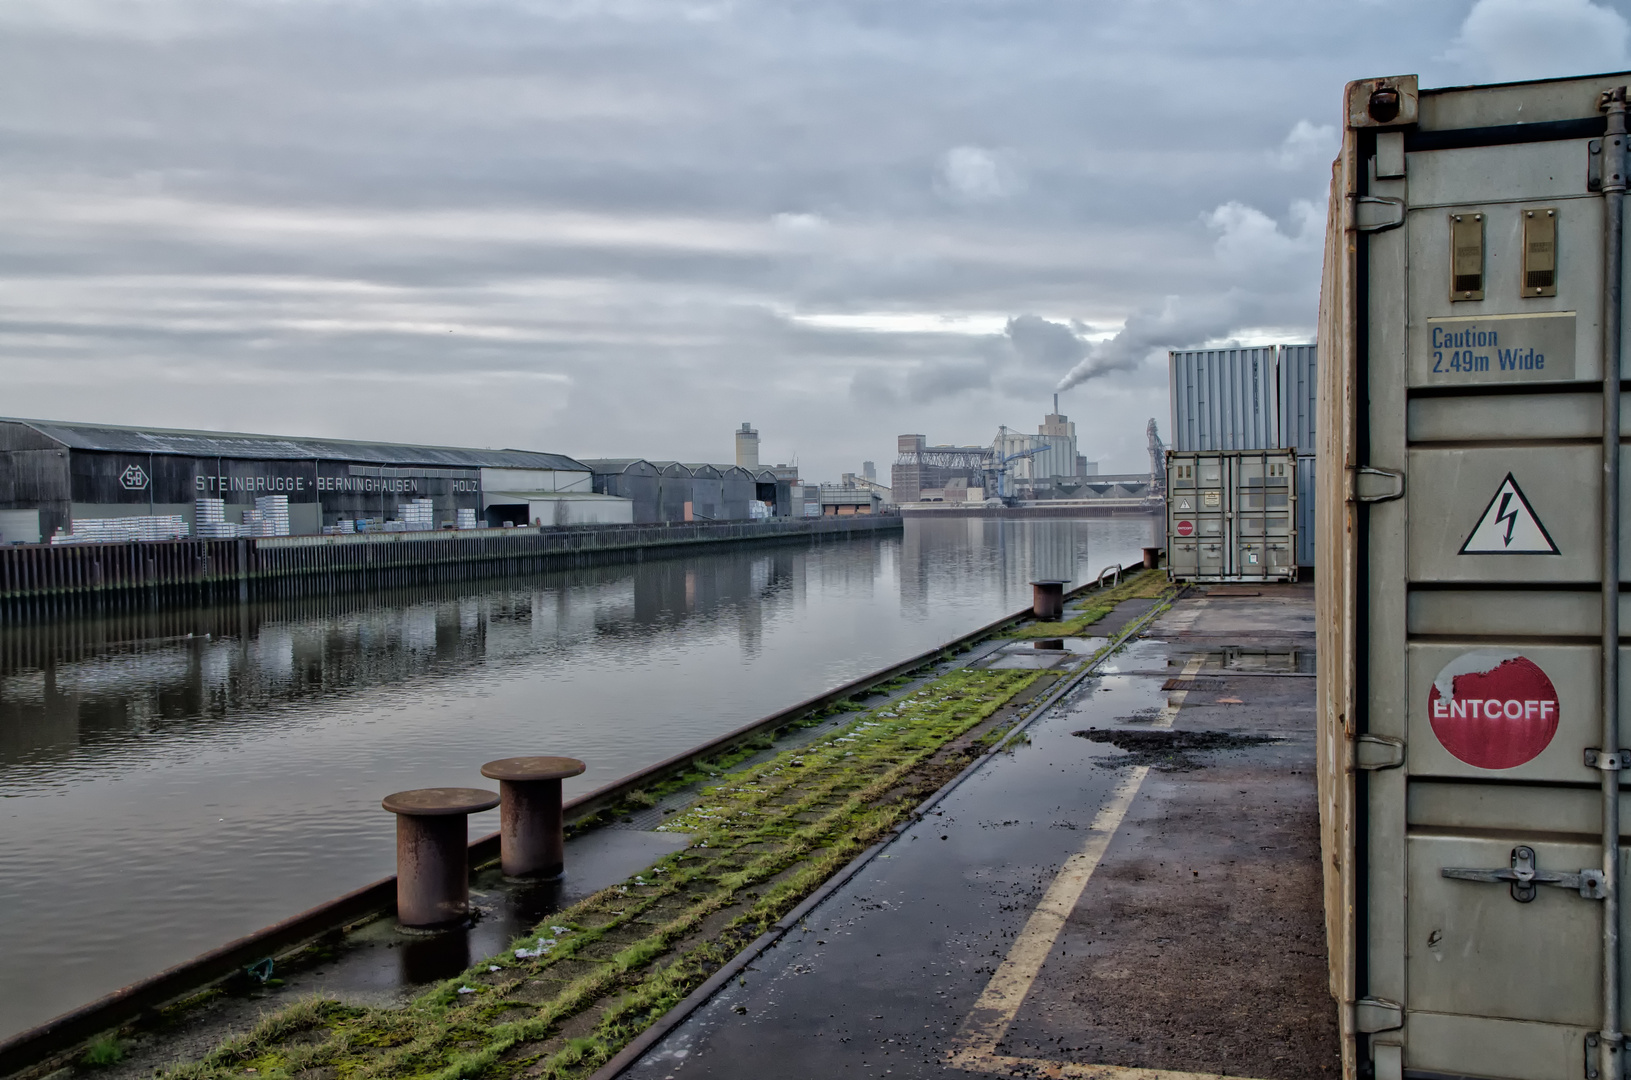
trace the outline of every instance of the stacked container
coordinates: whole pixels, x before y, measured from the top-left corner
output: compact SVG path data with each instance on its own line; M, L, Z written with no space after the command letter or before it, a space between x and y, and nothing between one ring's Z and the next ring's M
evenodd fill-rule
M1287 450L1295 452L1295 517L1286 534L1295 536L1294 564L1310 574L1314 563L1315 535L1314 458L1317 352L1315 345L1282 345L1179 351L1170 352L1173 450L1180 453L1223 452L1258 453L1269 450ZM1169 533L1169 552L1180 537ZM1169 525L1178 522L1169 507ZM1174 564L1174 576L1182 576Z

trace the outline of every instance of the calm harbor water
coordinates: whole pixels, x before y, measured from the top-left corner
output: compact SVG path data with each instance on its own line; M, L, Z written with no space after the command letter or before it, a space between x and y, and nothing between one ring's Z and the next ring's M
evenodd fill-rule
M395 820L378 805L383 794L417 786L490 786L477 772L483 760L528 753L573 754L590 764L568 795L598 786L747 722L938 644L1028 604L1032 577L1089 578L1109 563L1135 563L1149 527L1144 520L1020 521L910 519L903 534L818 545L786 544L417 590L0 627L0 1038L26 1028L146 975L392 872ZM473 819L473 835L497 827L492 814Z

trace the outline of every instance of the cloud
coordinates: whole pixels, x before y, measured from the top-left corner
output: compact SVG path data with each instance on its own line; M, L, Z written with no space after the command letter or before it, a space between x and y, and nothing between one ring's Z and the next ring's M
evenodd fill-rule
M930 403L971 390L990 388L992 381L991 371L985 364L967 361L941 361L920 366L909 374L906 381L907 393L918 403Z
M1326 166L1335 158L1340 146L1337 130L1333 125L1316 125L1305 119L1299 119L1288 133L1279 148L1271 154L1271 158L1280 169L1296 170L1315 165Z
M1343 6L1261 0L1247 12L1191 0L1172 5L823 0L797 4L575 0L393 5L371 0L0 0L0 176L0 378L7 412L102 421L520 446L592 456L729 459L732 429L751 417L771 459L799 459L819 479L892 455L891 431L923 430L941 441L987 441L998 423L1021 424L1067 370L1111 370L1186 340L1314 323L1318 237L1296 216L1298 199L1317 208L1324 125L1339 124L1342 74L1431 70L1471 7L1390 0ZM1112 467L1139 467L1143 417L1164 412L1165 388L1151 370L1118 377L1077 403L1085 452ZM1232 88L1202 123L1174 85ZM1199 315L1225 303L1237 314L1221 331ZM470 393L438 392L467 372Z
M1256 208L1237 201L1225 203L1204 216L1205 224L1217 234L1214 251L1218 261L1232 270L1260 275L1275 274L1287 269L1303 270L1308 264L1317 268L1324 237L1325 211L1308 200L1296 200L1290 205L1290 229L1283 229L1275 220Z
M1472 78L1484 81L1509 81L1621 70L1629 65L1627 47L1631 26L1618 11L1584 0L1476 0L1444 58L1461 66Z
M1231 287L1211 295L1166 297L1133 311L1120 331L1106 341L1091 344L1075 338L1083 354L1057 386L1060 392L1107 374L1137 369L1149 360L1159 361L1168 350L1196 347L1232 337L1251 327L1285 324L1280 312L1300 309L1308 315L1288 321L1312 325L1319 280L1319 259L1323 244L1324 210L1310 200L1295 200L1290 206L1288 229L1257 208L1238 201L1226 202L1202 216L1205 223L1215 234L1214 259L1236 279ZM1055 356L1068 351L1058 324L1047 324Z
M939 180L941 188L955 198L972 203L993 202L1007 197L1018 187L1018 181L1010 168L992 151L972 146L959 146L947 152L941 162Z
M1015 353L1026 362L1041 367L1055 370L1073 365L1085 355L1088 347L1076 327L1048 320L1033 314L1025 314L1010 319L1006 325L1005 330Z

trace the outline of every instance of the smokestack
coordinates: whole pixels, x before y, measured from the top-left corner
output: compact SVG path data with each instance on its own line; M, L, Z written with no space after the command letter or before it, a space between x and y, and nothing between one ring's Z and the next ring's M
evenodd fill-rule
M1053 413L1058 416L1059 413L1059 397L1057 393L1053 393Z

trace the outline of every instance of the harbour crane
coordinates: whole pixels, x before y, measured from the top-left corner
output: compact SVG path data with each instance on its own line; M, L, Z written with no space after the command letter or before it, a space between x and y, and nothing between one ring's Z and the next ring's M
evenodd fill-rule
M998 484L998 497L1006 501L1011 496L1008 487L1007 481L1010 463L1022 459L1029 458L1050 448L1045 445L1021 450L1009 455L995 459L994 466Z

